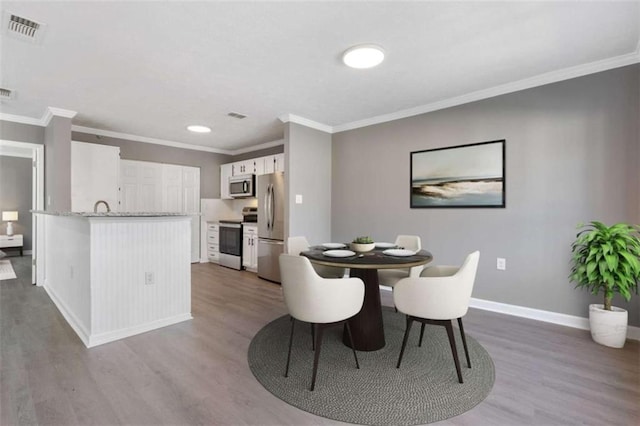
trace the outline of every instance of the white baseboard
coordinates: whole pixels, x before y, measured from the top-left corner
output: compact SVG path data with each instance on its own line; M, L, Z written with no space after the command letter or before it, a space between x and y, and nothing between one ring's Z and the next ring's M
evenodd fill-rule
M515 316L545 322L586 330L590 330L588 318L581 317L536 309L475 298L471 298L470 307L483 310ZM628 326L627 333L627 339L640 340L640 327ZM380 286L381 290L392 291L392 287Z
M193 318L191 314L187 313L127 328L95 335L91 335L76 316L72 313L64 303L57 295L54 290L49 287L45 281L44 289L52 300L67 322L77 334L86 347L90 348L96 346L131 336L185 321Z
M47 285L46 279L43 287L65 319L86 346L89 347L89 340L90 342L89 334L84 326L83 326L81 321L70 311L66 305L57 295L54 290Z
M84 343L89 348L117 340L139 334L185 321L193 319L192 315L188 313L178 315L127 328L89 336L89 344Z
M536 309L475 298L471 298L470 307L520 317L581 329L586 330L590 330L588 318L581 317ZM640 340L640 327L628 326L627 333L627 339Z

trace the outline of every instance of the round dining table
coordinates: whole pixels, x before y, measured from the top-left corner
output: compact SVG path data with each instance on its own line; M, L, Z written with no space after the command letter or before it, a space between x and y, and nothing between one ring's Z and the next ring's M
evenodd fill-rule
M357 277L363 280L365 287L365 291L363 305L359 313L349 320L355 349L361 351L374 351L385 347L385 342L378 274L378 269L390 269L409 268L428 264L432 259L431 253L425 250L421 250L410 256L395 256L384 254L384 249L377 248L368 252L360 253L347 257L331 257L324 254L327 249L322 246L315 246L299 254L306 257L313 263L333 267L350 268L350 277ZM345 329L343 336L343 342L350 347L348 336Z

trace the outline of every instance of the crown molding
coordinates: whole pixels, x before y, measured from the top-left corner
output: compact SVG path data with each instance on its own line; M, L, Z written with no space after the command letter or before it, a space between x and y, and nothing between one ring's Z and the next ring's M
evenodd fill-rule
M77 115L77 112L60 108L48 107L40 119L31 117L10 114L0 113L0 120L8 121L17 123L33 125L44 127L46 127L54 116L63 117L71 119Z
M298 124L321 131L331 134L334 133L334 128L331 126L311 120L306 118L291 114L285 114L277 118L284 123L290 122Z
M31 125L42 126L42 122L41 119L30 117L10 114L0 113L0 120L18 123L23 124L27 124Z
M185 149L208 152L229 155L233 155L231 151L212 148L196 145L173 141L159 139L123 133L92 128L82 126L72 125L71 130L75 132L91 134L101 136L110 137L133 141L153 144Z
M72 119L77 115L77 112L69 110L58 108L52 107L48 107L40 121L42 126L46 127L54 116L67 118Z
M231 151L231 155L235 156L236 155L244 154L244 153L256 151L273 147L275 146L284 145L284 140L275 140L277 141L268 142L257 145L252 146Z
M554 71L518 81L473 92L460 96L404 110L339 125L333 127L333 133L341 132L401 119L477 101L566 80L638 63L640 62L640 42L635 52L586 64Z

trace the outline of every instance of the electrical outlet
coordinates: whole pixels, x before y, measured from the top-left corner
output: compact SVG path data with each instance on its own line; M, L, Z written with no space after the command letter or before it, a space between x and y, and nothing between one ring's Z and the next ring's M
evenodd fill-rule
M303 202L303 196L300 194L296 194L295 199L295 203L298 204L302 204Z
M154 273L152 272L146 272L145 275L145 285L153 285L155 281L154 280Z
M506 259L504 258L497 258L497 269L500 270L506 270Z

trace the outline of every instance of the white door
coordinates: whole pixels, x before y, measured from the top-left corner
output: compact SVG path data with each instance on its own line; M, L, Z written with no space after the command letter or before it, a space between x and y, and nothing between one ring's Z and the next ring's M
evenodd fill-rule
M198 262L200 258L200 219L198 214L200 211L200 169L195 167L185 167L182 167L182 179L183 185L182 189L183 199L183 212L192 214L191 227L192 231L191 246L191 259L192 263Z
M120 165L120 201L121 211L126 212L158 212L162 211L162 164L149 162L128 160L121 160Z
M138 198L137 203L139 211L156 212L162 211L162 165L157 163L145 162L140 162L138 169Z
M139 212L136 201L138 198L138 162L127 160L121 160L120 165L120 210L124 212Z
M118 211L118 195L120 160L120 147L71 141L71 210L75 212L92 212L95 204L98 200L106 201L112 211ZM104 205L99 208L104 209Z
M162 212L183 212L183 199L182 195L183 191L183 181L182 166L163 164L162 169L163 182L162 187Z

